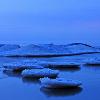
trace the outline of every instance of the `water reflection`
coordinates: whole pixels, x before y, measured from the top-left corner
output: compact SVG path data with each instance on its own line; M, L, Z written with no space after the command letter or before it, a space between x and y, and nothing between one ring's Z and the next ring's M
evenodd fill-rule
M14 77L21 78L21 73L19 72L7 70L5 70L2 72L6 75L10 77Z
M3 68L0 68L0 79L8 78L7 77L7 75L4 75L3 72Z
M73 88L59 89L50 89L44 88L40 88L40 91L46 95L48 97L53 97L51 96L55 97L53 96L57 97L62 96L60 97L67 96L71 96L81 93L83 89L80 87L75 87L77 88Z
M84 66L96 67L100 67L100 62L99 64L97 63L93 64L87 64Z
M40 82L38 78L22 78L23 83L32 84L39 84Z
M21 78L22 78L22 82L24 83L31 84L39 84L39 78L23 78L21 74L21 72L16 71L18 72L15 71L5 70L2 72L6 75L10 77Z
M100 71L100 65L95 66L97 65L84 65L84 67L88 69Z
M67 72L65 71L69 72L73 72L80 71L81 68L79 67L73 67L69 68L71 67L67 67L65 68L57 68L57 69L58 70L63 72ZM56 68L52 68L50 69L56 70L56 69Z

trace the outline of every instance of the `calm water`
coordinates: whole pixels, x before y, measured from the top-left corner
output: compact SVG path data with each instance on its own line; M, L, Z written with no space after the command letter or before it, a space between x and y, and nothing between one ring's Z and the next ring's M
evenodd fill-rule
M66 79L72 79L81 80L83 85L79 88L77 88L73 90L49 90L41 88L41 86L38 80L32 80L22 79L20 75L21 74L9 73L5 72L7 73L2 73L2 69L1 68L0 75L0 98L3 100L31 100L35 99L49 100L85 100L83 99L90 100L100 100L100 69L99 65L98 67L80 66L82 67L79 69L68 70L68 69L61 70L59 77L62 77ZM55 60L62 61L76 60L77 62L80 61L82 62L83 60L88 58L95 57L95 55L93 56L94 55L87 56L89 55L84 55L86 56L78 56L70 57L54 58L44 59L40 58L37 60L57 61ZM0 61L1 67L4 62L5 62L20 61L18 60L29 59L27 58L8 58L0 58ZM96 56L100 56L98 55L96 55Z

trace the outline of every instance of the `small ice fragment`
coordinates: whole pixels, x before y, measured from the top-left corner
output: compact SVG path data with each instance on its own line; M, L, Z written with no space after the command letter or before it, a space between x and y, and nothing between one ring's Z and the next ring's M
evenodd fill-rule
M40 79L42 86L42 87L49 88L66 88L77 87L81 85L82 83L80 81L72 80L67 80L62 78L58 79L60 78L55 79L43 78L41 79Z
M22 77L28 77L37 78L50 77L50 78L57 77L59 73L59 71L57 70L53 70L46 68L42 69L38 69L24 70L22 72Z

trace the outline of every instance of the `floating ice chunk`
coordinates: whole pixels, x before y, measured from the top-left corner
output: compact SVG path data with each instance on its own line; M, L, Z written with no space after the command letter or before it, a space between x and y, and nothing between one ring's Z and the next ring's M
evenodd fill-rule
M77 87L81 85L82 83L80 81L72 80L67 80L62 78L52 79L47 78L43 78L41 79L40 79L42 86L42 87L49 88L66 88Z
M24 70L22 72L22 77L26 77L39 78L48 77L52 78L53 77L57 77L59 73L59 71L57 70L53 70L46 68L42 69L38 69Z
M17 70L21 71L19 70L30 69L40 69L45 68L43 66L39 65L33 61L34 62L30 61L25 60L27 61L23 61L15 62L7 63L3 64L3 67L7 69Z
M80 66L80 64L75 62L56 62L58 61L54 62L47 62L49 61L45 62L46 61L42 62L44 61L40 62L41 65L48 68L79 68Z
M85 65L92 66L100 66L100 59L96 58L90 58L92 59L87 59L84 61Z

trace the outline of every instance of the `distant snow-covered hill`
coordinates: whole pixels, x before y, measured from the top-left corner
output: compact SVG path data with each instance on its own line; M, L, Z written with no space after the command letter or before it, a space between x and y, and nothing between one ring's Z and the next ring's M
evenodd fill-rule
M43 57L46 56L46 57L61 56L77 55L85 54L96 53L100 53L100 49L95 47L93 47L89 45L81 43L73 43L71 44L66 45L62 45L46 44L37 45L31 44L26 46L20 47L22 48L17 48L19 47L15 45L13 46L14 45L10 46L12 45L7 45L0 47L0 50L4 52L2 52L1 51L0 56L15 57L14 56L16 57L18 56L21 57L19 56L26 57L41 57L39 56ZM12 49L16 49L17 50L12 50Z
M0 52L9 51L14 50L20 48L20 46L15 44L0 44Z

